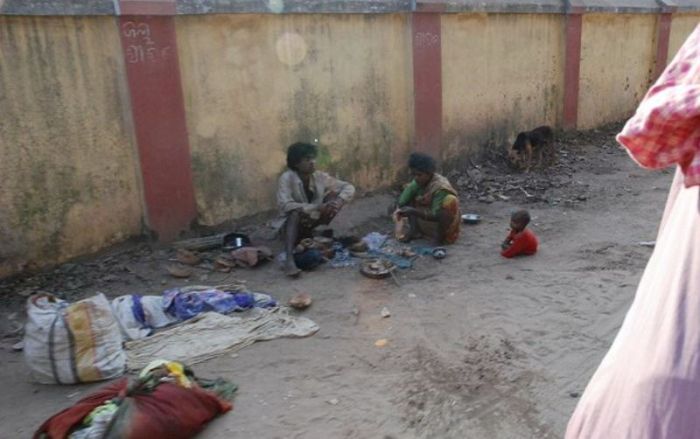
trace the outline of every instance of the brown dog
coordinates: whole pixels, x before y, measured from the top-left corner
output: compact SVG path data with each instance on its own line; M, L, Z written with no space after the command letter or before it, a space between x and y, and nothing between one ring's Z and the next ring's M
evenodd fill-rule
M512 162L521 169L525 168L526 172L529 172L532 166L534 157L537 156L537 163L538 167L542 165L543 159L546 159L549 164L553 163L556 158L556 153L554 145L553 130L548 126L541 126L529 131L519 133L512 147L509 152L509 156Z

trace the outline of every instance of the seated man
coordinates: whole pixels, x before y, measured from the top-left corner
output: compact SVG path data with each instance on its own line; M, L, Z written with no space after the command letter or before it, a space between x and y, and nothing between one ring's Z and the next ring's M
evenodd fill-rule
M279 223L284 238L286 256L285 271L288 276L297 276L301 272L294 260L294 248L301 240L312 236L312 232L315 227L329 224L345 203L352 199L355 189L351 184L337 179L324 172L315 170L315 160L317 153L317 147L311 144L303 143L295 143L288 147L287 156L287 165L289 169L280 176L277 195L277 202L282 217Z
M408 184L400 196L398 202L399 209L396 214L409 218L410 229L407 240L423 235L429 237L436 246L453 243L459 238L461 220L459 206L458 194L445 177L435 172L436 165L432 157L419 153L413 153L409 158L408 166L412 173L415 180Z

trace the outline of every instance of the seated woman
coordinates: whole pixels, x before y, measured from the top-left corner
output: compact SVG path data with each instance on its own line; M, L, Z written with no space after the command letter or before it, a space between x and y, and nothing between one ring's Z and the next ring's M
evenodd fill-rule
M408 165L413 175L414 179L404 190L400 196L398 202L399 209L397 215L409 218L410 230L407 240L423 235L431 239L435 246L455 243L459 236L461 220L459 206L458 194L445 177L435 172L436 165L433 158L425 154L413 153L409 159Z
M278 184L277 201L281 216L277 223L282 233L285 244L286 259L285 268L286 275L297 276L301 271L296 265L293 252L295 247L302 239L311 237L313 229L320 225L328 225L345 204L352 199L355 189L351 184L337 179L324 172L315 170L315 159L317 155L317 146L306 143L295 143L288 147L287 156L287 165L289 169L280 176Z

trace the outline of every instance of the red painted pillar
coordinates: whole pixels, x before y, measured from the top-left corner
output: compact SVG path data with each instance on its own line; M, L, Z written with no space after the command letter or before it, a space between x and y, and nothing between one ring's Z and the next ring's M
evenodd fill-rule
M664 70L668 62L670 34L671 30L672 14L675 8L667 7L663 7L661 12L658 17L657 32L657 42L655 64L655 68L650 82L654 82L661 74Z
M442 97L441 44L441 20L440 13L436 11L432 12L416 12L412 14L412 42L413 64L415 149L431 155L437 160L441 160L442 122Z
M196 208L192 179L191 162L179 65L174 22L175 0L129 1L121 0L120 5L120 34L124 56L143 183L147 224L157 235L159 240L173 240L182 231L187 229L196 217Z
M581 44L582 30L582 8L572 7L567 11L566 22L565 66L564 91L563 124L564 129L576 129L577 125L580 76Z

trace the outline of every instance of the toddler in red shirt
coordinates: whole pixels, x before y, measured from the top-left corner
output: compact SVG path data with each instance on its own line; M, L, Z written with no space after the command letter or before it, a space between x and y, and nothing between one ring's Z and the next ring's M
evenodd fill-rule
M510 223L511 231L501 246L502 250L501 255L507 258L511 258L520 255L531 255L536 253L538 246L538 239L531 230L526 228L530 221L530 215L528 211L524 210L519 210L512 214Z

